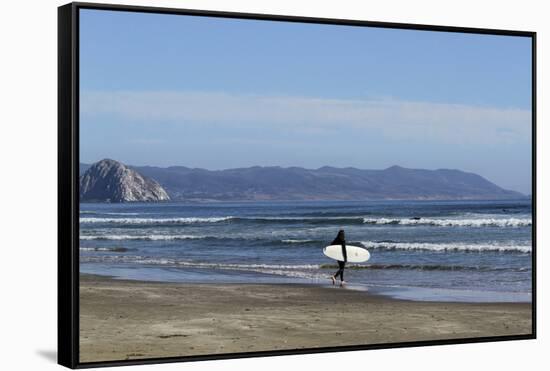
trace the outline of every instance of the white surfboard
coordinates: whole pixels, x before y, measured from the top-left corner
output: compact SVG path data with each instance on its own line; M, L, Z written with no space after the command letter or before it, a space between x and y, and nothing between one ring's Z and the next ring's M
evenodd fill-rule
M366 249L356 246L346 245L347 261L354 263L364 262L370 259L370 253ZM335 260L344 261L341 245L331 245L323 248L323 253L328 257Z

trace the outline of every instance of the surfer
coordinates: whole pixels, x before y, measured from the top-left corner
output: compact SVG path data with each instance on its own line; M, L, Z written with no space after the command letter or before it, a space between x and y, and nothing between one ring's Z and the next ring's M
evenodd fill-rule
M341 280L340 286L343 286L345 284L344 277L344 271L345 265L347 261L347 255L345 237L344 230L339 230L339 231L336 237L332 242L331 245L342 245L342 254L344 258L344 261L337 260L339 270L331 277L333 285L336 283L336 279L339 275Z

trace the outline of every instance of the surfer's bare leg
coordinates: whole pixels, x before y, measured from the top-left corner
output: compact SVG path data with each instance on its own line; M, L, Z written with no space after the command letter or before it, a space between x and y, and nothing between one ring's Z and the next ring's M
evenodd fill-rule
M333 285L337 284L336 283L336 280L340 274L340 270L339 270L332 276L331 277Z

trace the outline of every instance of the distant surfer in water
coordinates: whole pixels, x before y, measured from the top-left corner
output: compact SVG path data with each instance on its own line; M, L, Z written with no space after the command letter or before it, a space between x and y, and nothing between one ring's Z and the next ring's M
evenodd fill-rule
M344 277L344 273L345 265L347 261L347 255L345 237L344 230L339 230L339 231L336 237L332 242L331 245L342 245L342 254L344 258L344 261L337 260L339 270L331 277L333 285L336 283L336 279L339 275L341 280L340 286L343 286L345 284Z

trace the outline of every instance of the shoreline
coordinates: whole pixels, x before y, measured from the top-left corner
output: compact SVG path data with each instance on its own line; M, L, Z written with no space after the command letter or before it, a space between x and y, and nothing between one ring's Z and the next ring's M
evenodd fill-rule
M80 274L80 361L84 362L262 351L401 342L531 334L531 303L467 303L401 300L370 292L296 283L256 284L178 283L116 279L108 276Z
M385 298L389 300L394 300L418 302L453 303L487 303L491 304L506 303L532 303L532 298L529 293L517 292L504 292L476 290L470 290L454 288L419 287L413 286L384 286L353 282L348 281L344 289L352 291L356 291ZM207 281L194 278L183 280L167 280L156 277L147 279L99 273L80 272L80 277L84 276L111 279L117 281L126 281L137 282L145 284L150 283L180 284L187 285L258 285L295 285L307 287L334 288L328 278L324 281L319 280L298 282L294 280L286 281L261 281L255 282L245 281L217 280Z

